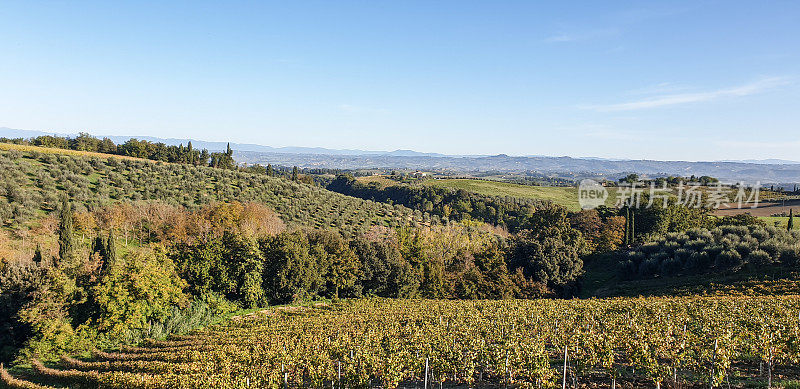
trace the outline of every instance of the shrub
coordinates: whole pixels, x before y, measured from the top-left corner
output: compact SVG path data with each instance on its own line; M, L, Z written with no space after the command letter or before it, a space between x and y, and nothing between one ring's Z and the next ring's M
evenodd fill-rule
M133 334L149 328L152 322L165 321L172 312L174 306L184 306L188 300L182 291L187 285L178 275L172 261L159 251L141 249L131 251L114 263L110 264L100 282L94 287L93 294L97 304L98 314L96 325L97 330L103 333L105 338L110 339L130 338Z
M703 272L711 270L728 270L737 271L745 264L754 269L780 262L786 265L793 265L799 262L800 250L796 238L800 233L790 233L784 230L760 225L726 225L712 229L693 229L683 233L669 233L648 242L620 257L619 271L627 272L627 276L637 274L641 277L663 274L668 275L675 274L681 269Z
M723 251L716 257L715 266L719 268L728 269L735 269L739 267L743 264L742 257L736 250L729 249Z
M750 264L757 266L761 266L768 265L773 263L773 258L770 254L765 251L761 250L754 250L747 255L746 261Z

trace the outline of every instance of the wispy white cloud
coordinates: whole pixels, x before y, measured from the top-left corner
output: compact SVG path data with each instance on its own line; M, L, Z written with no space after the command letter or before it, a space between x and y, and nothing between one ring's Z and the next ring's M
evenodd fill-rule
M656 96L652 96L641 100L622 103L583 106L582 108L603 112L626 111L646 109L677 105L706 102L728 97L742 97L756 94L788 84L791 81L785 77L768 77L743 85L704 92L672 94L665 94Z

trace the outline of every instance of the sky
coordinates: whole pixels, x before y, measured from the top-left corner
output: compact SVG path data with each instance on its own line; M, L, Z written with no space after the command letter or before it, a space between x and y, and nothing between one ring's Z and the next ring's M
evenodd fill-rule
M409 149L450 154L503 154L674 160L800 159L800 1L573 2L501 1L185 1L5 1L0 2L0 127L66 133L82 131L104 135L143 135L283 146L304 146L377 150Z

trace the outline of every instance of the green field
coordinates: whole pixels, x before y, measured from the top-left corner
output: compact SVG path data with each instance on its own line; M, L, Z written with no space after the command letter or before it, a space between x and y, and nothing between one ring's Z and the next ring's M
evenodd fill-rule
M783 229L787 228L788 221L789 217L778 217L769 216L765 217L758 217L762 220L769 226L775 226ZM800 219L795 218L794 223L794 230L800 229Z
M484 195L499 196L506 196L544 200L548 200L554 203L565 207L571 211L576 211L580 209L578 201L578 192L576 187L554 187L534 186L483 180L467 179L438 179L434 180L428 180L423 184L445 188L460 189ZM613 205L616 197L615 191L610 190L606 205Z
M356 179L358 182L366 184L375 183L379 184L382 189L389 186L397 185L398 182L388 178L385 176L364 176L362 177L357 177Z

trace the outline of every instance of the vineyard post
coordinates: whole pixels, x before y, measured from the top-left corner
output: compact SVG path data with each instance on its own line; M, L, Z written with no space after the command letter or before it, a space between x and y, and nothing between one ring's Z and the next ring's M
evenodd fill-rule
M339 388L341 389L341 361L337 361L337 380Z
M509 365L509 352L510 351L506 350L505 367L505 380L506 384L503 386L507 387L509 380L510 382Z
M288 372L284 372L284 389L288 389Z
M565 345L564 352L563 376L562 383L562 389L566 389L567 368L567 345Z
M772 372L773 362L772 349L770 346L769 355L769 360L767 365L768 369L768 389L771 388L772 380Z
M718 341L719 340L715 339L714 348L714 352L712 360L711 370L710 387L712 389L713 389L715 380L715 367L717 354L718 346Z
M683 362L679 359L677 364L674 368L673 377L673 382L677 387L678 385L678 369L682 364ZM686 337L687 325L688 324L684 323L683 328L681 346L681 350L684 350L686 343Z
M424 389L428 389L428 384L429 364L429 360L426 356L425 365L424 384Z

